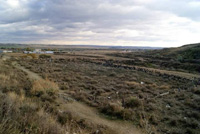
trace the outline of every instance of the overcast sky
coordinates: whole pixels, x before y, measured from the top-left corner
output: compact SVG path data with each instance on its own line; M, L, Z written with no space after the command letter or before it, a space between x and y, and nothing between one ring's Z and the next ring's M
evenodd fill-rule
M0 0L0 42L5 43L36 43L59 44L71 44L100 45L141 46L152 46L169 47L178 46L190 43L200 42L200 0Z

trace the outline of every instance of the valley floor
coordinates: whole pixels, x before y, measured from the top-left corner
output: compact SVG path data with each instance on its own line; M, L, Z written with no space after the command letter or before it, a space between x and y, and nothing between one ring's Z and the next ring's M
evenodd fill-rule
M10 129L9 133L28 133L32 134L36 133L61 134L70 133L84 134L88 133L95 134L197 134L200 130L200 86L198 83L200 76L195 72L190 72L187 70L181 70L163 67L159 68L158 63L146 65L144 60L148 60L144 55L134 58L128 57L120 52L113 50L85 50L83 51L73 51L73 53L64 53L46 56L16 53L1 56L0 67L0 82L2 83L0 87L0 95L3 96L7 103L0 103L1 108L0 119L0 128L6 127ZM12 124L6 120L14 121L17 124ZM2 129L0 134L8 131ZM10 126L15 126L15 130L11 129ZM10 109L10 104L16 104ZM17 119L23 117L24 121Z
M105 118L102 114L101 116L100 114L96 109L89 106L80 102L76 101L73 99L66 93L61 90L60 90L58 94L59 94L59 98L56 99L57 103L59 106L59 110L63 112L63 111L71 113L74 118L79 118L79 120L82 120L88 123L91 123L92 125L105 127L104 133L121 134L142 134L142 131L135 127L129 122L113 120L114 121ZM39 80L44 79L37 74L21 66L15 62L13 62L13 64L16 68L21 70L25 72L31 80ZM96 132L99 132L98 128Z

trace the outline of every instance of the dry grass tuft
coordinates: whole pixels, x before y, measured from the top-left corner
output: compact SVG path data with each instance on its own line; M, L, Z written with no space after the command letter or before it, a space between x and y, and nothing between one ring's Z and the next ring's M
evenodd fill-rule
M0 74L0 81L4 83L9 80L10 80L10 76L4 74Z
M31 94L35 95L36 96L40 96L44 94L47 94L51 96L54 96L58 93L59 89L58 85L55 83L47 79L43 80L42 79L40 80L36 80L33 84L33 86L31 90Z
M134 81L126 81L125 83L129 85L139 86L141 84Z

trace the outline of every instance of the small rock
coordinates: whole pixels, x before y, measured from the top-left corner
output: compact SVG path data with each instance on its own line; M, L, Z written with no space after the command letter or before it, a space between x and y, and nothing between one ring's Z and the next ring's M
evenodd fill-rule
M166 106L166 108L170 108L171 107L168 103Z
M95 134L99 134L99 130L96 130Z

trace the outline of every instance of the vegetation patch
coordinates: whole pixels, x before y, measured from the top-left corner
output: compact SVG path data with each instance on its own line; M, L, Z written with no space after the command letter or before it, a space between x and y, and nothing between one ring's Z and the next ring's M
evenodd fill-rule
M40 79L42 80L37 80L33 82L33 85L31 90L31 94L39 97L42 95L47 94L50 96L56 96L59 90L59 88L57 84L47 79L46 80Z

